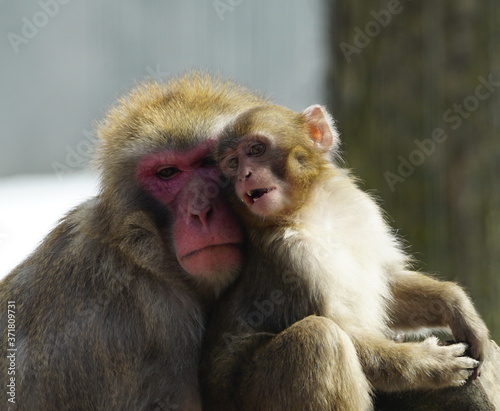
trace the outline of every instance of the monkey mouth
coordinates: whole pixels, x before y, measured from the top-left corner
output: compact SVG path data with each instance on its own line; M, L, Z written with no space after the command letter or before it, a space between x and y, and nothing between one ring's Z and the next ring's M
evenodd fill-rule
M273 190L275 190L275 187L271 188L261 188L250 190L246 192L245 193L245 197L248 203L252 204L257 201L266 194Z
M208 245L190 252L182 256L181 255L181 259L187 259L205 251L211 251L218 248L230 247L231 248L237 248L237 249L241 248L242 243L222 243L220 244L214 244Z

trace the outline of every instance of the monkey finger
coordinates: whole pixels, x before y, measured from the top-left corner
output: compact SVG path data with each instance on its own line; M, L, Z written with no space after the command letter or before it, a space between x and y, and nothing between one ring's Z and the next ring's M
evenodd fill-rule
M473 370L465 369L466 370L461 370L457 373L456 377L455 382L462 381L465 383L471 377L473 373ZM461 383L460 385L462 385Z
M479 362L469 357L460 357L458 358L457 359L457 367L461 368L462 369L474 371L479 366Z
M454 376L451 382L452 387L453 386L461 386L474 379L474 377L476 369L466 368L459 368L454 372ZM473 363L469 362L468 364L469 366Z
M453 356L459 357L464 356L468 348L468 344L460 342L461 343L457 343L447 346L447 347L451 352Z
M473 380L475 380L481 376L481 372L480 370L482 363L480 362L477 368L474 369L472 374L470 378L471 382Z
M471 375L470 378L471 382L472 381L477 379L480 374L478 370L479 369L475 369L475 371L474 369Z
M450 386L460 387L466 384L468 380L468 378L463 378L465 379L459 379L453 380Z

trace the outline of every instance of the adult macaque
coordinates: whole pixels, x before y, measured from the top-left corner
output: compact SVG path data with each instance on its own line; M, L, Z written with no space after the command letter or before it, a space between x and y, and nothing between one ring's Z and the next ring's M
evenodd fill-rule
M198 362L206 307L239 270L241 264L243 235L241 225L220 193L219 174L211 154L219 133L227 122L243 111L265 102L240 87L198 73L171 80L167 85L148 84L138 88L111 110L99 130L100 142L97 163L101 173L101 193L72 210L31 255L3 280L0 286L0 328L2 353L0 361L1 409L36 411L53 410L201 410L197 378Z
M457 284L438 281L419 273L408 271L408 259L383 219L380 209L372 198L357 188L352 177L334 161L339 138L330 117L321 106L313 106L298 114L277 106L252 107L237 117L223 132L216 149L216 157L221 169L231 182L229 195L236 209L245 221L250 240L250 251L243 273L221 298L213 314L207 330L200 375L206 410L278 410L317 411L322 410L359 411L372 409L371 390L394 391L414 389L430 389L462 385L475 373L486 352L489 332L465 293ZM415 330L422 327L449 327L458 343L444 346L433 336L421 342L398 343L393 340L394 330Z

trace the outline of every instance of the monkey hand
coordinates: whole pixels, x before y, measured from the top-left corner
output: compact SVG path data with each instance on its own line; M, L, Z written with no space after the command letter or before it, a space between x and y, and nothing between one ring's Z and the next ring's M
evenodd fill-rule
M479 321L471 326L467 325L460 328L451 328L456 341L464 342L468 347L466 351L466 355L478 361L479 364L472 374L471 379L476 379L480 374L480 368L487 355L488 348L490 344L488 330L480 318Z
M429 388L442 388L452 386L460 386L465 384L475 373L479 365L479 361L464 355L469 345L462 343L455 343L451 345L440 345L439 340L435 337L430 337L419 344L424 354L424 358L422 358L420 364L424 369L420 370L428 377L430 385Z
M487 356L488 348L490 344L489 339L489 333L485 324L473 306L470 300L460 288L461 293L457 293L457 302L453 310L449 323L451 330L456 341L464 343L468 345L467 355L482 363ZM478 374L477 369L472 378L476 378Z

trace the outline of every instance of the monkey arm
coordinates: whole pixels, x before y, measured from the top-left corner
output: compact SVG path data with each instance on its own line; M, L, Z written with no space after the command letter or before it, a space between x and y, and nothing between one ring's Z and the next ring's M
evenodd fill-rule
M241 377L247 370L250 365L251 359L254 353L259 347L263 346L273 339L274 334L270 333L259 333L240 335L231 335L228 333L221 334L223 338L212 340L209 330L202 353L202 358L200 368L201 388L204 393L204 409L209 410L230 410L236 407L235 403L241 402Z
M204 405L206 410L224 411L229 410L247 411L267 410L316 411L322 409L329 409L335 403L334 410L353 411L363 411L371 409L370 388L357 357L351 339L332 321L324 317L310 316L297 322L279 334L259 333L242 335L232 339L230 345L224 345L220 339L211 346L215 347L201 365L201 386L204 391Z
M449 387L441 389L423 390L410 390L399 392L384 392L380 390L376 393L375 402L375 410L380 411L391 411L395 410L416 411L440 411L444 410L465 411L473 410L476 411L492 411L496 409L500 409L500 394L497 389L500 385L500 348L491 340L490 345L489 354L481 370L481 378L463 386L457 387Z
M398 343L380 336L371 334L363 334L351 337L354 343L356 350L364 371L374 389L387 392L410 390L432 389L463 385L473 373L478 364L476 360L463 356L467 345L460 343L447 346L439 345L436 337L429 338L422 342Z
M475 309L470 299L461 287L451 282L439 281L420 273L414 272L406 272L392 276L390 284L393 300L390 306L390 314L393 328L412 329L423 327L444 327L449 326L456 340L470 344L470 355L481 362L485 357L489 340L487 328Z

